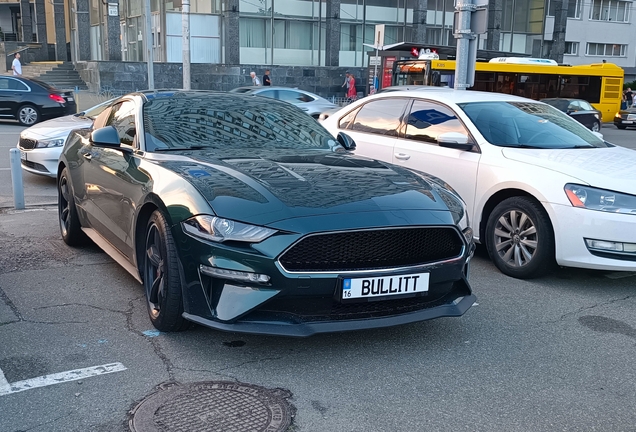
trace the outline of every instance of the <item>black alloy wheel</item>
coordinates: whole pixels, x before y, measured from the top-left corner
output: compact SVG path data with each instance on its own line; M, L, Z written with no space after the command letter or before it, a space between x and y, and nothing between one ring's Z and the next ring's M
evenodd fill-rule
M87 238L82 230L73 197L68 169L64 168L60 175L58 183L58 216L61 233L63 240L68 246L79 246L85 243Z
M19 123L24 126L32 126L40 120L40 115L36 107L32 105L23 105L18 109L17 118Z
M513 197L505 200L495 207L489 217L485 233L487 250L494 263L501 272L509 276L522 279L540 277L554 267L554 234L548 216L540 205L533 200L523 197Z
M158 330L168 332L185 330L190 324L182 317L183 309L183 303L180 277L175 244L165 218L161 212L157 210L151 216L147 225L143 263L143 278L149 316L153 324Z

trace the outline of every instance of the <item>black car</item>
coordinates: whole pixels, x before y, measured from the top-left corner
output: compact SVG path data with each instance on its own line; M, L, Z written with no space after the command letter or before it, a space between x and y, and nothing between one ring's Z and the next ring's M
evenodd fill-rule
M54 118L76 113L77 108L73 92L60 90L38 80L14 76L0 76L0 119L14 119L24 126L30 126L42 120Z
M602 124L602 113L594 108L589 102L581 99L559 98L549 98L540 100L554 107L567 114L594 132L600 132Z
M299 109L285 102L239 94L177 91L132 94L119 99L96 118L92 128L72 132L63 149L58 168L59 219L63 240L72 246L81 243L87 235L144 285L150 320L161 331L183 330L190 321L221 330L295 336L389 326L462 314L476 301L468 282L468 265L474 246L465 205L455 192L437 178L352 154L355 144L343 133L337 139Z
M614 122L615 126L619 129L625 129L628 127L636 127L636 107L631 107L633 108L628 108L617 112L614 118Z

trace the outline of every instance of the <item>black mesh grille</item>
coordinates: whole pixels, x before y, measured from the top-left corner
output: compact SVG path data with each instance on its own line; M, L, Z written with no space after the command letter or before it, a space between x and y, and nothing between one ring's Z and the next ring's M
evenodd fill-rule
M22 160L21 163L25 166L29 168L47 173L48 173L48 171L45 166L41 164L29 161Z
M24 138L20 138L19 143L19 147L23 149L29 150L35 148L37 144L37 141L35 140Z
M350 271L378 269L418 265L458 257L461 253L463 244L458 232L452 228L433 227L429 228L396 229L341 232L309 236L302 239L280 257L279 262L288 271L316 272L321 271Z

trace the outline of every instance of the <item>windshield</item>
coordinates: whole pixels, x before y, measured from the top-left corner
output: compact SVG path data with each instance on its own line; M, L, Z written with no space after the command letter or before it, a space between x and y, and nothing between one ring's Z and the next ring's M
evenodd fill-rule
M107 101L92 107L86 110L85 112L81 113L80 112L81 116L89 118L94 120L97 116L103 112L116 98L114 98Z
M607 147L604 141L578 122L550 105L533 102L473 102L459 105L484 137L493 145L504 147L537 148L566 148Z
M221 150L242 148L267 149L311 149L338 150L339 145L329 133L311 117L290 104L257 98L225 94L222 98L218 96L175 97L151 100L145 103L143 116L147 151L164 151L174 149L204 148Z

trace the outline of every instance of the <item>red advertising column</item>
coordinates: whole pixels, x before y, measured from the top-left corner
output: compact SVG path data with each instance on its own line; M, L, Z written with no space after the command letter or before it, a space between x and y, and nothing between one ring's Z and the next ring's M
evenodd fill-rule
M381 88L385 88L392 85L392 74L394 62L396 61L396 57L383 57L384 65L383 63L383 68Z

